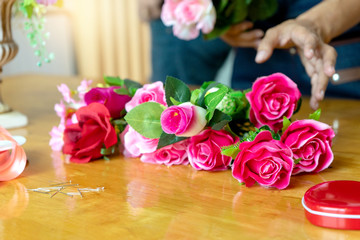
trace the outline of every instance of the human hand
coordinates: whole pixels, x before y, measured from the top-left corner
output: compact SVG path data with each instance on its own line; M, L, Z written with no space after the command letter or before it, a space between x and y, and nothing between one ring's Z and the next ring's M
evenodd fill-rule
M224 34L221 37L221 39L231 46L236 47L250 47L257 48L258 45L260 41L264 34L263 30L258 29L252 29L253 28L253 23L248 21L245 21L238 24L231 26L229 30ZM246 31L250 29L251 29L253 30L248 31Z
M335 73L335 65L337 54L334 48L324 42L319 32L310 24L304 21L296 20L288 20L268 30L262 40L259 44L255 61L258 63L262 63L268 60L275 48L285 48L296 47L306 71L311 80L312 89L311 94L310 105L313 109L317 109L319 105L319 101L323 100L325 91L330 77Z
M163 0L138 0L138 7L140 19L144 21L148 21L154 19L160 18L161 11L161 7L163 2Z

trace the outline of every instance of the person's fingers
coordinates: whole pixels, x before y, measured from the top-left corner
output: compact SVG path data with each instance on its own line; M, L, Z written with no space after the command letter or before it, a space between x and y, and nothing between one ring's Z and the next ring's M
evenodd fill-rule
M161 13L161 7L157 5L155 5L155 4L151 6L150 11L150 15L151 19L156 19L160 17Z
M319 43L321 42L317 35L316 35L307 28L302 26L299 26L291 32L291 38L295 45L296 45L300 48L303 49L304 56L309 59L310 59L315 56L315 50L319 47Z
M140 18L142 21L146 21L150 20L150 13L148 8L147 7L143 7L138 9Z
M236 36L230 36L226 35L222 36L222 39L230 45L234 47L257 47L258 42L264 34L262 30L253 30L251 31L239 34Z
M249 21L245 21L238 24L231 26L229 30L225 33L231 36L236 36L252 28L253 28L253 23Z
M312 76L311 79L311 83L312 87L311 92L310 106L314 109L317 109L319 105L319 102L323 100L324 98L325 91L327 87L328 81L328 77L325 73L323 69L323 60L319 58L317 60L316 58L315 68L315 72Z
M322 49L323 64L323 68L325 73L328 77L332 77L332 76L335 72L335 66L336 62L337 54L336 50L331 46L324 44L324 45Z
M311 87L312 85L311 92L310 105L313 110L316 110L319 106L319 102L315 96L316 91L317 87L318 79L318 74L316 73L314 73L311 78Z
M316 88L314 95L315 97L318 101L322 101L324 98L325 91L327 87L329 79L329 77L325 74L323 66L323 59L319 59L318 63L316 65L318 76Z
M159 18L161 14L161 10L162 2L161 0L139 0L138 3L138 8L140 19L144 21L150 21L148 20Z
M298 52L302 63L305 68L307 75L311 78L312 76L315 72L315 67L313 63L309 59L305 57L302 50L298 51Z
M275 47L279 45L279 38L280 32L279 34L278 28L272 28L267 31L264 37L259 44L257 51L256 57L255 58L255 62L260 63L262 63L268 60L271 56Z

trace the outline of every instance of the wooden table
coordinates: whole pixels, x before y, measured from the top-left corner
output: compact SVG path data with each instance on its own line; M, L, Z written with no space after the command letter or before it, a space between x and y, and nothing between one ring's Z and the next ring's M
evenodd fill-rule
M0 183L0 239L105 239L280 239L325 239L360 239L360 231L349 231L328 229L315 226L307 221L301 203L301 199L307 189L320 182L332 180L360 180L360 101L327 99L321 105L323 112L321 120L333 126L337 133L333 147L335 158L332 167L318 174L310 174L292 177L290 187L285 190L267 189L257 186L249 188L240 185L231 175L231 171L213 172L196 171L189 166L170 167L146 164L137 159L127 159L121 156L113 156L110 161L99 160L86 164L65 164L60 153L52 152L48 144L50 138L48 133L53 125L57 125L59 120L53 109L54 104L61 98L55 86L63 82L76 87L82 78L25 75L5 78L3 86L4 98L11 106L29 117L29 125L25 128L13 130L12 133L26 136L28 141L24 146L29 162L23 174L14 181ZM84 193L83 199L79 196L71 197L59 193L51 199L49 195L25 191L32 188L47 187L56 182L71 181L82 187L104 187L104 191L97 193ZM305 98L301 112L295 118L306 118L311 111Z

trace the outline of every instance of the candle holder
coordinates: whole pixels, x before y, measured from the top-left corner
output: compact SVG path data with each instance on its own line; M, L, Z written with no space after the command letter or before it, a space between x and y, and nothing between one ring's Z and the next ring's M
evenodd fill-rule
M1 27L0 32L0 75L1 77L3 66L10 61L15 57L18 51L18 46L14 41L12 37L11 23L12 15L12 6L16 0L0 0ZM8 129L13 128L27 126L28 121L26 116L18 112L13 110L2 100L1 87L2 79L0 78L0 126Z

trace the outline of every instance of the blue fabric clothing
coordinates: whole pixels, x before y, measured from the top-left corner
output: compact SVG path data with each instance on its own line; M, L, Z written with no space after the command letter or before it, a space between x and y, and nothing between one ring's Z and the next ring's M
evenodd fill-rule
M187 84L200 85L205 81L213 81L219 69L222 65L231 49L231 47L219 39L209 41L205 41L201 35L196 40L186 41L179 39L173 35L172 28L166 27L162 24L161 20L154 20L150 22L151 32L151 51L152 69L151 82L160 81L164 82L167 75L179 78Z
M307 75L298 55L293 55L287 50L276 49L270 59L266 62L262 64L257 64L254 60L257 52L253 49L245 48L236 49L236 54L232 79L232 87L239 89L245 89L250 88L253 82L257 77L264 76L277 72L282 72L288 76L297 83L302 94L306 95L310 95L311 91L310 79ZM276 14L270 19L260 22L255 23L255 28L259 28L265 31L269 28L289 19L295 18L300 14L309 9L321 1L311 0L279 0L279 8ZM349 44L340 44L335 46L338 56L336 66L336 71L360 66L360 42ZM326 92L326 96L330 96L356 98L360 98L360 81L353 82L336 85L335 87L330 81ZM356 37L360 37L360 26L356 26L336 39L343 39L349 36Z

